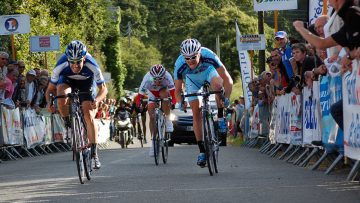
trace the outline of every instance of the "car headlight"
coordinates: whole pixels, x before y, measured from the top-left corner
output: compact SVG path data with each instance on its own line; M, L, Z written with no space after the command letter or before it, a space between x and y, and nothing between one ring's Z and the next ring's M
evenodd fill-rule
M169 118L169 120L174 121L176 119L176 115L172 113L170 113Z

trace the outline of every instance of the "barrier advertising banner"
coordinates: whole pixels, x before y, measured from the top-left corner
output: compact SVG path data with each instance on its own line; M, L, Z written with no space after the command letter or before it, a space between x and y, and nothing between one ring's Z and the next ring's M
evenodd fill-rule
M297 1L298 0L255 0L253 1L254 5L254 11L265 11L282 10L287 10L296 9L298 8Z
M40 115L42 115L42 118L45 123L45 136L44 140L45 144L49 144L53 143L52 129L51 114L51 113L46 110L48 109L41 109Z
M359 67L360 63L353 61L353 70L350 74L349 72L343 75L343 100L344 122L344 137L345 155L353 159L360 160L360 69Z
M340 131L338 126L333 118L330 113L330 109L331 105L338 101L342 98L342 80L340 74L337 76L322 76L320 83L320 100L321 112L322 140L323 144L335 144L338 133L342 135L341 129ZM338 143L341 144L343 143Z
M291 108L290 103L290 94L286 94L279 97L278 102L277 110L275 131L277 144L278 143L284 143L289 144L291 140L290 133L290 112Z
M270 126L269 133L269 139L272 144L275 144L276 142L276 126L277 122L276 121L278 109L277 107L278 105L278 101L279 97L275 97L275 98L272 105L271 116Z
M294 145L301 145L302 143L302 109L301 96L299 95L295 95L294 93L290 93L290 132L291 138L290 143Z
M63 119L61 117L59 114L53 114L53 138L54 142L64 142L66 137L66 130ZM70 136L72 135L68 135ZM68 137L70 138L72 137Z
M45 123L41 116L37 115L34 109L28 108L22 112L24 121L24 135L28 149L36 147L38 145L43 144L44 140L45 132Z
M110 120L105 120L95 119L95 124L97 125L98 129L98 137L97 139L98 143L105 143L110 137Z
M313 86L312 88L304 87L303 92L303 145L311 145L312 141L321 141L321 134L320 113L319 88L319 84L318 80L313 82Z
M3 106L1 106L1 127L2 133L1 131L2 138L0 138L0 144L11 145L23 145L24 143L23 130L22 130L20 114L19 108L13 109L8 109Z

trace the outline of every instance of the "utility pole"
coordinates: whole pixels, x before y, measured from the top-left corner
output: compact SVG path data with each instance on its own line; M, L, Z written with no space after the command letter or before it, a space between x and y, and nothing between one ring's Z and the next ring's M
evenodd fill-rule
M265 71L265 50L259 50L259 57L258 66L260 73L264 71ZM264 34L264 11L258 11L258 26L259 34Z

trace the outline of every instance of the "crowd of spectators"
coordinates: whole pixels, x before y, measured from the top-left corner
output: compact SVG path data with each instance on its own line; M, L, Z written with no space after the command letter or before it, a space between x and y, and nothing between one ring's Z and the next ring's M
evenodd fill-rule
M11 100L15 107L33 107L38 113L40 110L40 108L45 108L46 104L45 93L48 83L50 80L48 70L44 69L37 68L37 67L30 69L25 73L26 67L24 61L14 61L10 60L8 52L0 51L0 101L8 101L6 104L8 104Z
M330 0L330 5L334 8L328 15L324 15L317 18L314 24L306 28L305 23L300 21L293 22L294 27L304 39L293 40L289 37L286 31L279 31L275 33L274 38L276 42L276 48L274 47L271 52L271 56L267 58L266 62L268 71L262 72L249 83L249 88L253 94L253 107L257 105L261 106L266 105L271 106L275 97L281 95L292 92L298 95L302 94L302 90L305 86L311 88L314 81L319 80L321 76L330 75L337 72L344 73L348 71L352 72L352 67L359 66L360 52L360 28L359 24L360 20L360 13L359 2L356 0ZM341 128L343 128L342 100L333 105L331 112L334 118Z

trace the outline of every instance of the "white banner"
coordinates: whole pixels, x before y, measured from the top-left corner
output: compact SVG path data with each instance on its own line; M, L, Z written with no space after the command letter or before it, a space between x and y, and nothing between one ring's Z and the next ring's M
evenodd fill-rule
M314 21L323 14L323 0L309 0L309 25L310 25L316 22ZM329 3L327 3L328 7L327 5L328 9L327 10L329 11L331 7L330 8Z
M237 23L235 23L236 27L236 44L239 56L240 65L240 69L242 78L242 86L244 94L245 105L245 109L247 109L251 108L252 100L252 93L249 88L248 85L250 83L251 79L251 65L250 58L247 52L240 49L240 38L241 34L239 29Z
M240 42L238 48L241 50L265 50L266 42L265 35L263 34L255 34L251 35L241 35L240 38Z
M313 87L314 88L310 89L306 86L303 90L303 141L303 145L311 145L312 141L321 141L321 133L320 110L319 87L320 86L318 81L314 81L313 83Z
M290 143L294 145L301 145L302 143L302 109L301 96L299 95L295 95L294 93L290 93L290 129L291 141Z
M360 160L360 69L359 67L360 63L357 63L354 59L353 64L353 69L352 73L345 73L343 77L343 100L344 122L344 138L345 156L349 157L353 159Z
M263 11L282 10L287 10L296 9L298 8L297 4L297 0L254 0L254 11Z
M97 125L98 129L98 137L97 139L98 143L105 143L110 137L110 120L105 120L95 119L95 124Z
M24 134L27 146L29 149L37 146L38 145L43 144L44 140L45 132L45 122L42 118L42 116L37 115L34 109L28 108L21 113L23 113L24 123Z
M2 117L1 121L2 133L2 139L0 142L4 142L0 144L19 145L23 145L24 143L24 137L22 128L21 123L19 108L13 109L8 109L3 106L1 106L1 111Z
M60 36L58 35L52 35L50 36L31 36L30 39L30 51L33 52L38 52L55 51L59 51L60 49Z
M288 144L291 142L290 127L290 112L291 108L290 103L290 94L286 94L284 95L283 95L278 98L278 102L276 120L275 132L276 138L276 142L279 143L284 143Z
M44 140L45 144L49 144L53 143L52 129L51 114L52 113L48 112L46 108L42 108L44 109L41 109L40 113L45 124L45 136Z
M257 104L254 109L253 113L250 119L250 131L249 138L255 138L259 135L260 125L259 111L259 107Z
M54 142L66 142L65 137L66 139L66 134L67 132L65 127L64 122L60 115L58 114L53 114L53 138ZM69 139L71 139L71 135L69 133Z
M0 35L23 34L31 32L30 31L30 16L27 14L19 14L17 15L4 15L0 16Z
M272 105L271 119L270 123L269 138L270 142L273 144L277 143L276 142L276 127L277 121L276 123L277 114L278 108L277 110L278 102L279 97L275 97L275 98Z

